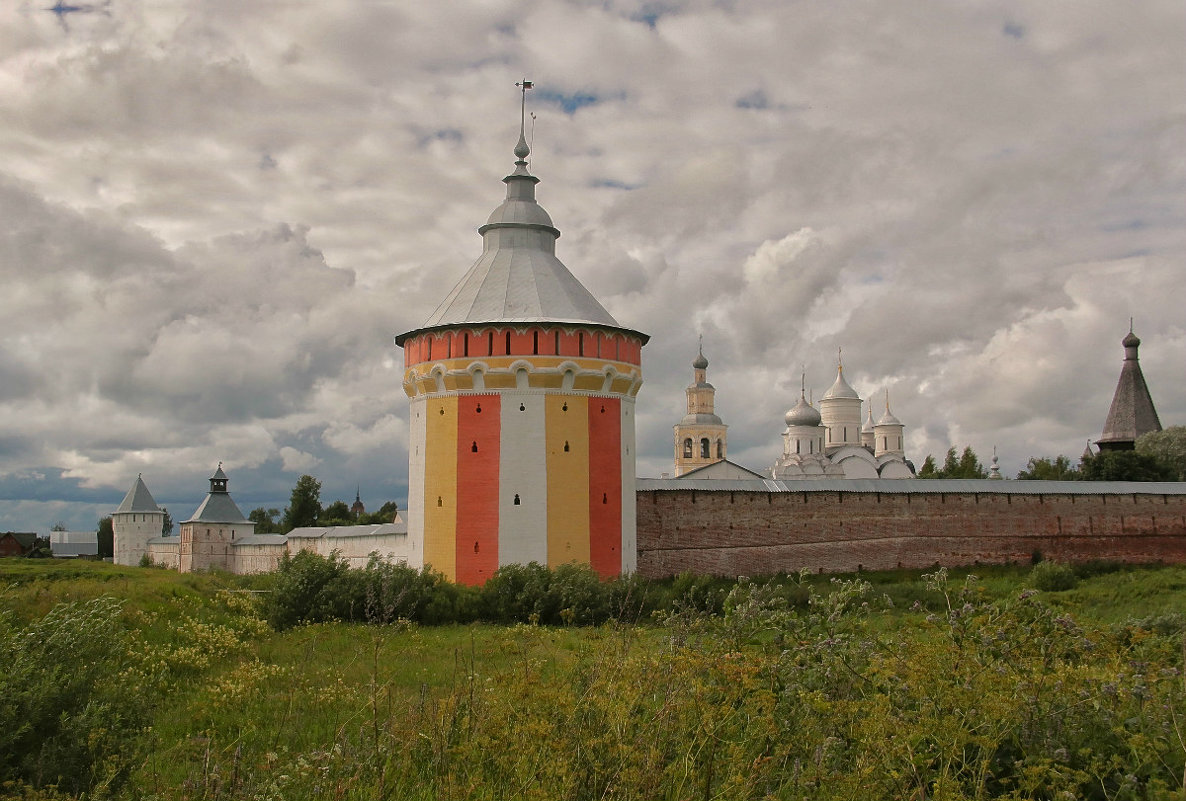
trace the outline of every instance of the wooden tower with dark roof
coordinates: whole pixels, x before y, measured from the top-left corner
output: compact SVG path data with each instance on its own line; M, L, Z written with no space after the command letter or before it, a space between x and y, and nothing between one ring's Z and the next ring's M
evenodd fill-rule
M1130 326L1130 331L1121 342L1126 352L1120 376L1101 436L1096 443L1100 450L1133 450L1137 439L1143 434L1163 430L1139 363L1138 350L1141 341L1132 331Z

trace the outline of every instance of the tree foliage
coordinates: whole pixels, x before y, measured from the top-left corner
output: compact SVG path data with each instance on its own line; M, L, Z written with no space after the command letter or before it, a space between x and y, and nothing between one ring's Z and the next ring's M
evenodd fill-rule
M267 508L260 507L252 510L248 515L248 519L255 523L255 533L280 533L280 528L279 519L281 515L280 510L275 508Z
M357 522L349 507L343 500L337 500L324 508L318 519L320 525L330 526L331 525L352 525Z
M309 474L301 476L297 481L291 494L289 506L285 510L282 527L283 532L290 531L294 528L316 526L322 513L320 497L321 483Z
M1173 470L1176 475L1174 480L1186 481L1186 426L1173 426L1158 432L1151 432L1143 435L1136 440L1135 447L1137 453L1155 458Z
M1069 458L1064 455L1058 455L1052 459L1048 457L1031 457L1028 461L1027 466L1017 473L1017 480L1080 480L1082 476L1078 467L1072 466Z
M1175 470L1154 456L1133 450L1105 450L1093 455L1084 457L1080 467L1084 481L1126 481L1143 482L1174 481L1176 477Z
M111 517L107 516L100 519L97 530L97 555L101 558L112 558L114 554L114 541L113 522Z
M958 457L955 447L948 448L942 468L937 468L934 456L928 455L917 475L918 478L932 479L987 478L988 473L970 446L966 446L963 451Z

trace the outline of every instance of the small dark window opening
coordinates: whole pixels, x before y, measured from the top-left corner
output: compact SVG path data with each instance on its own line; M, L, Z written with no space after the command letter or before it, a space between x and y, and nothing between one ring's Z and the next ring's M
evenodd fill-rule
M570 450L570 445L568 441L565 441L563 448L564 452L569 452Z
M536 330L533 334L533 354L538 356L539 350L539 332Z
M443 416L445 413L445 411L442 407L439 411L439 414Z
M706 438L702 438L700 445L700 452L701 458L710 458L710 441Z
M556 355L560 355L560 332L558 329L555 333L555 351Z
M724 448L722 440L717 440L717 458L722 459L724 458Z
M562 411L567 412L568 410L568 406L566 402L562 405Z
M692 458L693 454L693 444L691 438L684 439L684 458Z
M801 442L798 440L796 440L796 454L800 454L801 452Z
M490 331L488 335L488 355L494 355L493 352L494 332Z
M603 504L607 504L608 503L607 494L603 492L603 498L602 502Z
M525 411L525 405L522 403L521 402L519 409L521 411Z
M432 338L430 337L427 341L427 359L430 360L432 359Z
M601 413L605 413L605 409L604 405L602 405L600 411Z
M506 333L505 338L506 354L509 355L511 354L511 332L508 330Z
M583 332L578 335L578 355L582 357L585 355L585 336Z
M513 501L513 505L517 505L515 506L521 505L521 502L519 494L515 494L514 497Z
M479 553L479 542L475 540L473 548L473 551L475 554Z
M469 338L468 333L465 333L463 340L463 356L468 357L469 355Z
M476 413L481 413L482 411L482 407L481 409L480 401L476 406Z
M477 441L473 441L471 448L472 453L477 453L478 451L478 446L476 442Z
M443 500L441 496L438 496L437 502L437 506L439 507L443 507Z

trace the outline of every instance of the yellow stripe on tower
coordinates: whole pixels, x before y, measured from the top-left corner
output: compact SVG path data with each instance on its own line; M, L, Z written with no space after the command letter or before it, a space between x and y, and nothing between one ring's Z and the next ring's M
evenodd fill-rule
M548 481L547 506L547 542L548 565L553 566L575 561L587 564L590 558L589 545L589 443L588 398L581 396L548 395L545 399L546 456Z
M426 422L424 500L424 561L436 571L442 573L451 580L456 580L456 567L457 449L458 412L456 395L428 398L425 405L427 417Z

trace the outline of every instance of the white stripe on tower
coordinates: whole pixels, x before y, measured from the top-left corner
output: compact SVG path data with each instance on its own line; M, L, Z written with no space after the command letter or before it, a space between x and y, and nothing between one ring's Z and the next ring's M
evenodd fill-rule
M543 394L506 391L502 393L501 414L499 481L500 486L499 545L499 564L538 562L544 565L548 564L547 545L547 479L545 449L545 407ZM520 503L514 503L517 494Z

